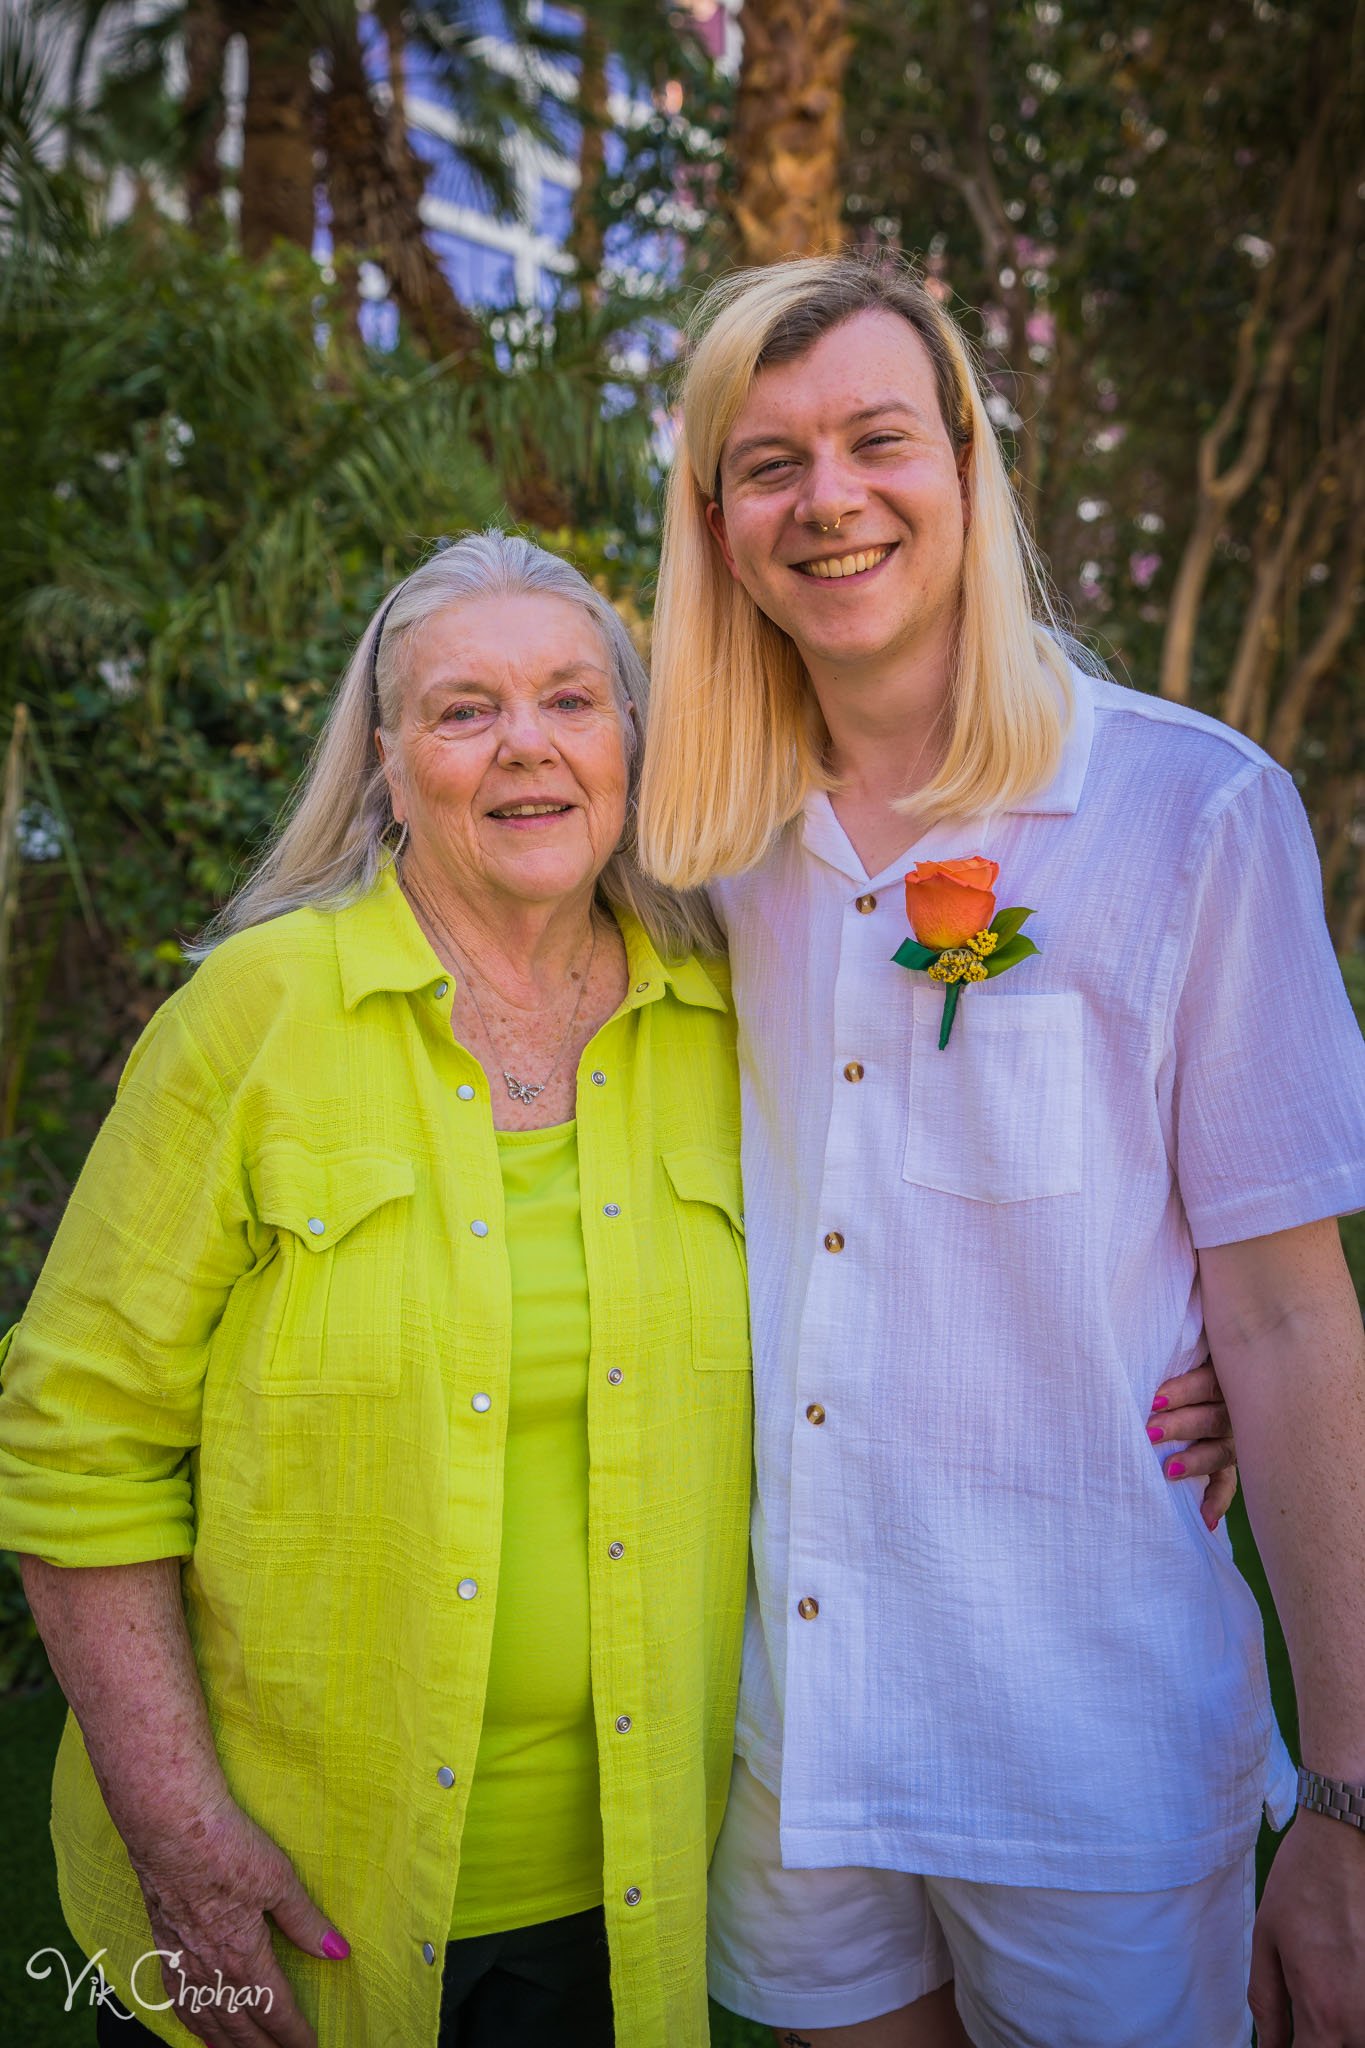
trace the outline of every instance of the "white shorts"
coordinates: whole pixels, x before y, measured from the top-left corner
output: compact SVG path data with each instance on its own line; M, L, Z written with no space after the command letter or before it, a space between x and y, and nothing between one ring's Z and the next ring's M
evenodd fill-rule
M1246 2001L1255 1895L1255 1851L1199 1883L1157 1892L1102 1892L1012 1887L870 1869L783 1869L780 1858L777 1801L737 1759L726 1817L710 1873L710 1992L719 2003L749 2020L800 2030L849 2025L897 2010L953 1979L958 2010L976 2048L1249 2048L1252 2026Z

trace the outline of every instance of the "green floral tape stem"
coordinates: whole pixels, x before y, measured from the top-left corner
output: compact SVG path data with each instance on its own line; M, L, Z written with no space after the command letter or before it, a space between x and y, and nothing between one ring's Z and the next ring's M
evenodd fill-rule
M941 1050L947 1048L963 986L995 977L1041 950L1021 931L1022 924L1035 913L1028 907L1015 906L998 912L987 929L972 936L965 944L936 949L924 946L913 938L905 940L893 956L893 962L911 970L924 971L944 986L944 1003L938 1043Z

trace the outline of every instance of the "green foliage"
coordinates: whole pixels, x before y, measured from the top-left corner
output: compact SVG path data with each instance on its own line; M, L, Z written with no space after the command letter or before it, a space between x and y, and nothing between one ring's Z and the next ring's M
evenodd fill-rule
M10 1553L0 1551L0 1695L31 1690L46 1684L51 1676L47 1657L25 1599L17 1559Z
M269 831L304 762L335 680L385 587L419 560L432 538L506 520L503 481L480 448L504 452L507 475L536 447L550 476L574 479L567 500L579 514L622 516L620 547L637 556L631 513L647 495L653 430L643 377L613 365L593 316L566 319L556 337L523 328L516 362L497 331L475 389L402 350L376 357L352 339L307 256L283 247L259 266L202 243L155 216L140 215L69 260L56 293L12 307L0 354L0 467L12 482L0 568L0 749L18 703L28 704L36 732L22 849L26 856L0 1085L0 1316L19 1308L127 1047L159 997L182 976L178 941L204 924ZM603 420L601 391L611 381L619 399Z
M1307 245L1345 205L1365 159L1365 47L1349 0L1229 7L1219 0L1155 10L1137 0L1039 0L948 9L928 0L856 0L848 95L847 215L859 239L914 251L975 330L1023 473L1040 542L1081 631L1125 679L1155 688L1178 570L1195 513L1198 446L1233 387L1241 325L1274 269L1306 264L1296 300L1305 303L1315 274ZM1198 622L1191 696L1218 714L1264 558L1284 528L1286 508L1322 449L1365 416L1364 293L1360 267L1300 337L1262 470L1225 515ZM1256 628L1277 660L1239 721L1264 743L1282 677L1328 616L1348 520L1322 498L1300 562ZM1335 826L1323 817L1355 771L1365 718L1365 670L1359 625L1313 698L1307 732L1293 759L1327 854ZM1293 167L1315 122L1322 126L1312 202L1283 217ZM1254 369L1270 355L1269 323L1246 341ZM1225 467L1246 443L1240 414L1222 451ZM1280 303L1294 317L1296 289L1287 282Z

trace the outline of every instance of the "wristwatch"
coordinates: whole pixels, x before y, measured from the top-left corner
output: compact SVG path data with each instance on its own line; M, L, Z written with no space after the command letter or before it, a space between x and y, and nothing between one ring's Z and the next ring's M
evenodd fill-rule
M1300 1767L1298 1771L1297 1804L1306 1810L1339 1819L1361 1830L1365 1830L1365 1785L1352 1784L1329 1778Z

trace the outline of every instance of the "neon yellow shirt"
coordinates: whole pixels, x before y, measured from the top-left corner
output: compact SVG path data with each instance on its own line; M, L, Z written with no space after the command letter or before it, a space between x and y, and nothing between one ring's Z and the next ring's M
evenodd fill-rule
M504 1460L504 1502L499 1589L479 1747L462 1842L461 1871L450 1932L453 1939L530 1925L603 1903L603 1845L590 1663L587 1410L590 1313L581 1219L575 1124L498 1134L512 1289L510 1406Z
M326 2048L430 2048L437 2036L441 1948L450 1925L497 1605L512 1312L501 1175L485 1075L451 1034L449 981L390 877L340 912L299 911L228 940L160 1010L136 1047L0 1375L0 1545L77 1567L181 1556L187 1617L220 1757L235 1798L290 1855L308 1892L352 1944L350 1961L327 1964L279 1942L283 1966ZM591 1671L601 1785L605 1902L620 2048L705 2043L705 1875L728 1784L746 1569L751 1412L732 1025L720 967L663 963L637 924L624 917L629 996L587 1048L577 1075L578 1160L591 1320L588 1397ZM54 1835L63 1903L73 1934L129 2003L133 1965L154 1946L138 1889L71 1720L54 1779ZM135 2014L166 2041L192 2042L179 2022L134 2003ZM155 1961L137 1981L155 1997Z

